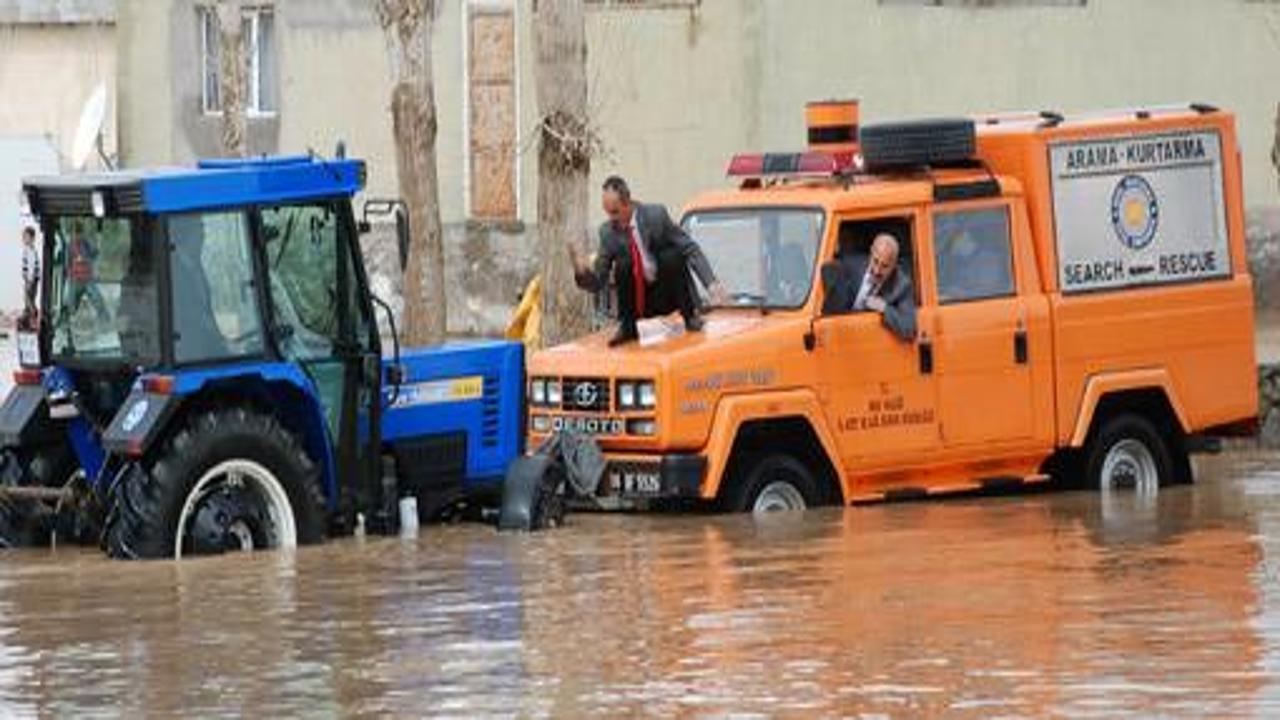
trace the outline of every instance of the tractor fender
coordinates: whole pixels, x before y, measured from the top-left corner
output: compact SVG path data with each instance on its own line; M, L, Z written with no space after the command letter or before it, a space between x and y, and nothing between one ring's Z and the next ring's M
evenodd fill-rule
M1146 368L1097 374L1089 378L1082 393L1078 412L1072 433L1067 443L1069 447L1079 448L1084 445L1099 405L1106 396L1117 392L1154 389L1163 392L1180 427L1185 430L1191 426L1184 407L1180 401L1168 372L1163 368Z
M704 452L707 459L707 467L701 494L704 499L716 499L722 484L739 430L746 423L759 420L764 421L798 417L807 421L833 468L841 468L837 446L814 393L808 390L793 390L777 392L725 396L718 402L712 426ZM851 495L842 472L839 481L844 498Z
M163 397L145 393L141 377L135 384L130 396L112 421L110 428L116 430L107 449L134 457L144 456L175 419L181 419L188 407L199 406L201 399L228 396L262 404L270 409L286 428L298 435L305 449L321 468L322 484L328 505L333 509L338 499L335 458L323 411L313 383L299 367L291 363L252 363L179 371L172 374L173 382L172 391ZM139 400L153 399L139 406Z

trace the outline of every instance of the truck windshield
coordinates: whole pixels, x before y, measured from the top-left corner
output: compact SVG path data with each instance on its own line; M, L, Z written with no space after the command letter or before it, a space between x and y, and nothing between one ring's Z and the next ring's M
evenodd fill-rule
M684 218L683 227L700 246L730 297L732 306L765 307L793 309L802 306L808 298L813 281L815 263L823 228L823 214L820 210L788 208L784 209L752 208L694 212ZM705 298L705 288L700 288Z
M45 226L52 235L50 245L50 279L48 310L51 333L51 349L55 361L84 360L118 362L134 365L150 365L159 362L159 319L153 243L142 228L153 223L126 217L101 218L82 216L63 216L51 219Z

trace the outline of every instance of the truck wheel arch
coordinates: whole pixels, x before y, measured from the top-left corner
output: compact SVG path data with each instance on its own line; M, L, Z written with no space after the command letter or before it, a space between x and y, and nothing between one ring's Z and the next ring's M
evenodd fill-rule
M770 426L778 426L779 431L796 432L803 427L811 436L826 465L826 473L838 493L831 499L843 503L849 493L839 469L837 447L815 398L807 390L780 393L724 398L718 403L706 449L708 464L702 492L703 499L712 500L718 497L732 468L733 455L740 439L746 433L766 431Z
M1085 385L1073 431L1066 444L1072 448L1082 448L1099 421L1121 408L1135 408L1161 426L1170 425L1169 429L1184 433L1190 428L1189 418L1175 391L1170 377L1165 369L1147 369L1104 374L1092 376Z

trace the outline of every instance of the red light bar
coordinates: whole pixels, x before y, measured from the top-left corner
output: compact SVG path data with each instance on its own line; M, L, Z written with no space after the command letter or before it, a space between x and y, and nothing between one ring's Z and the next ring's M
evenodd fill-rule
M170 376L156 375L146 375L141 380L142 389L145 393L159 395L171 395L174 389L174 378Z
M36 369L20 369L14 372L13 376L15 384L21 386L37 386L41 384L42 378L42 374L40 370Z
M731 177L750 177L800 175L833 175L843 168L834 155L821 152L806 152L802 153L782 153L746 154L733 156L726 174Z

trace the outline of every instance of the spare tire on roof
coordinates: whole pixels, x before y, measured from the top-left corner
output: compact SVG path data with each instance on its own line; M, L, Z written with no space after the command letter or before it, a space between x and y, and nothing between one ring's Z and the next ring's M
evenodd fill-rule
M870 170L927 165L936 165L960 162L973 158L976 150L976 137L974 121L967 119L931 119L923 120L865 125L860 128L859 139L865 167Z

